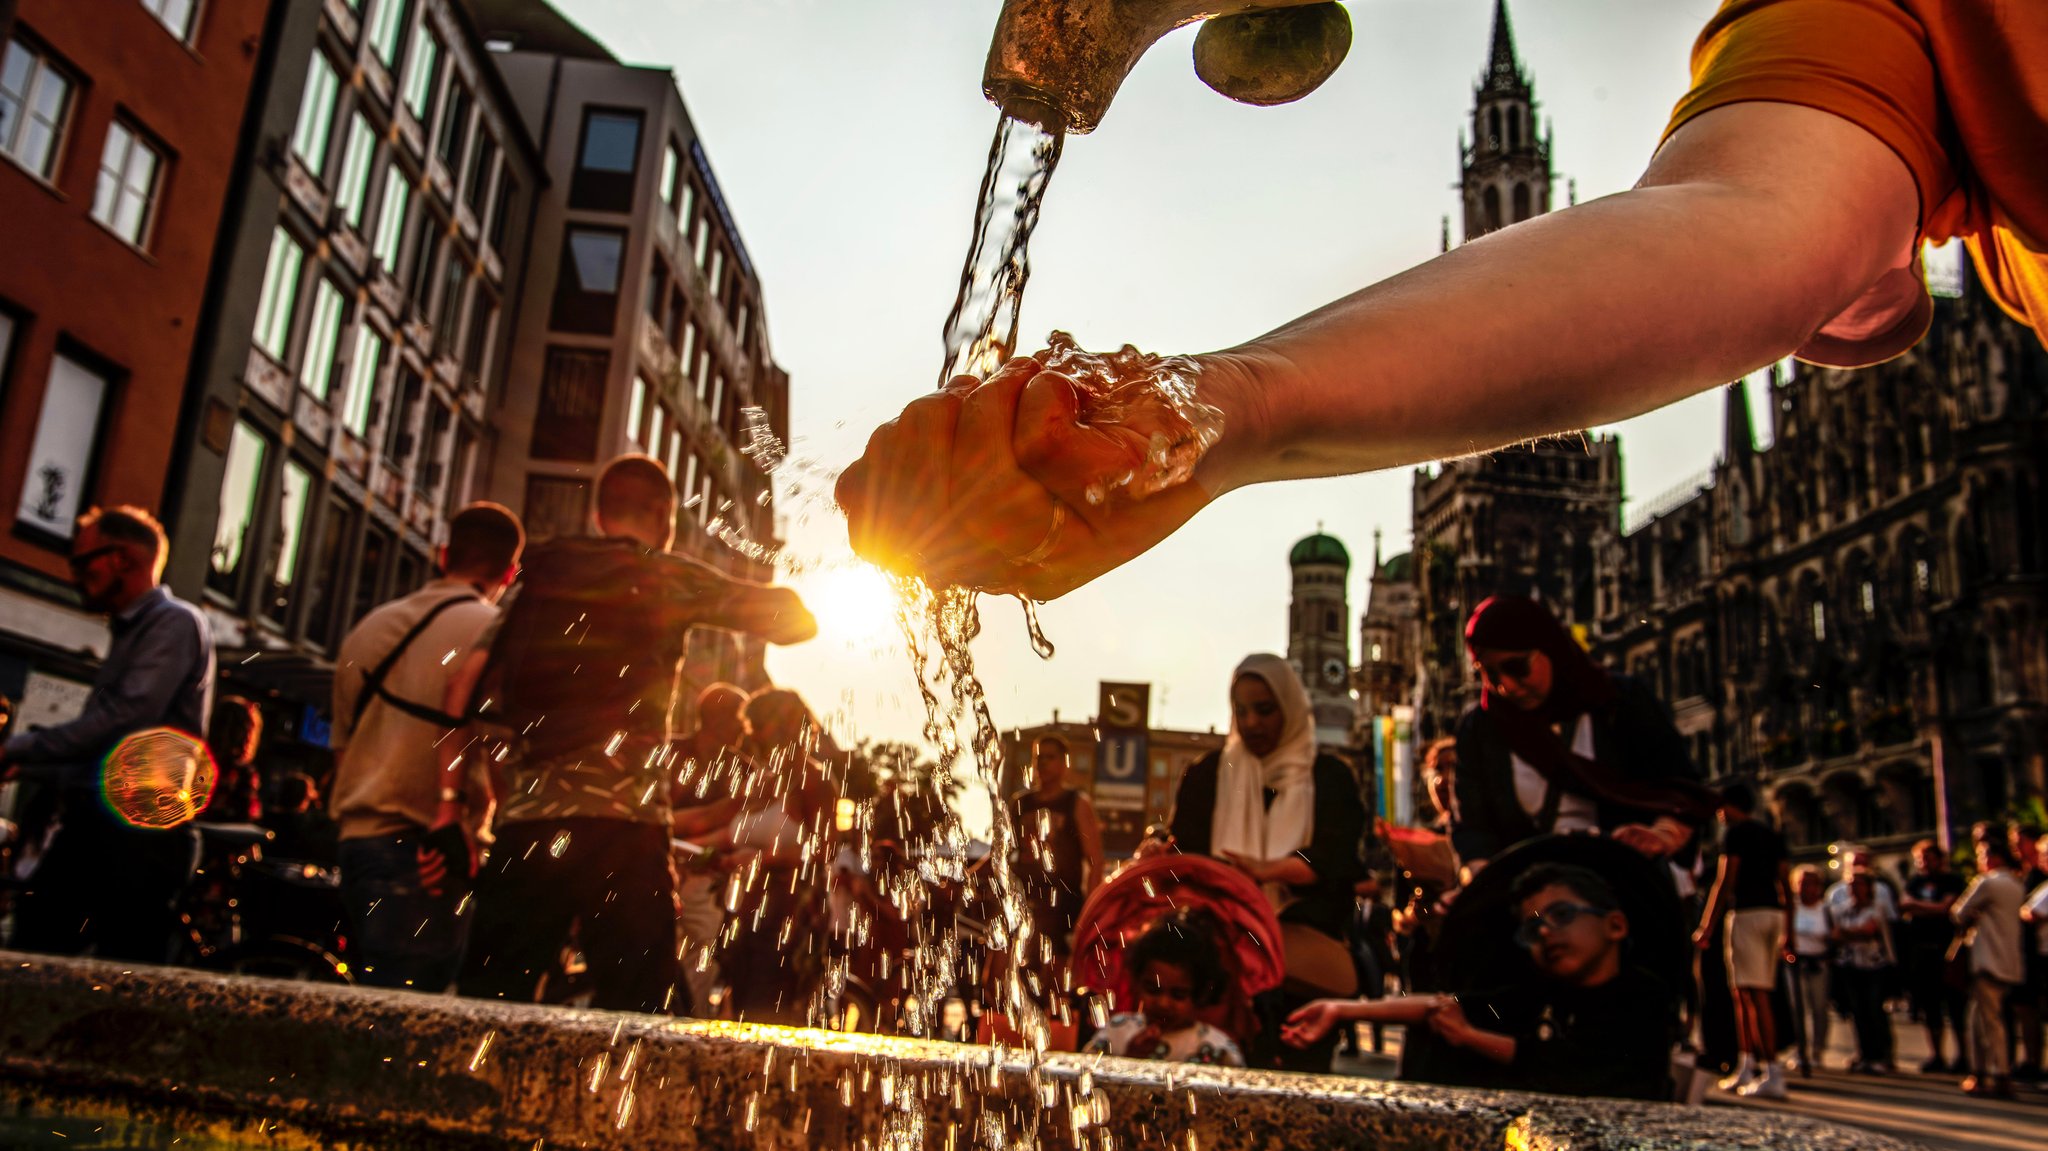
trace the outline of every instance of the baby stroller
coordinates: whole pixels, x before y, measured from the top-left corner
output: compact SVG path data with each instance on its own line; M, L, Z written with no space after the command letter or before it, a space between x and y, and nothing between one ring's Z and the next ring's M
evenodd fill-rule
M1208 857L1176 854L1135 861L1095 891L1083 907L1075 932L1072 976L1074 989L1103 1008L1090 1014L1098 1027L1112 1012L1136 1010L1136 998L1123 962L1126 949L1162 915L1190 907L1208 908L1223 925L1221 948L1227 988L1223 1000L1197 1013L1200 1019L1222 1029L1247 1049L1260 1028L1252 1000L1281 986L1284 975L1281 926L1260 887L1237 869Z

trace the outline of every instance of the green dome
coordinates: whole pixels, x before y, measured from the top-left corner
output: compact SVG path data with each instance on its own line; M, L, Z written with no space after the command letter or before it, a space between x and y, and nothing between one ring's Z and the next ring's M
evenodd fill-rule
M1289 562L1291 566L1301 566L1307 564L1329 564L1349 568L1350 558L1344 546L1334 537L1319 532L1301 540L1291 549Z

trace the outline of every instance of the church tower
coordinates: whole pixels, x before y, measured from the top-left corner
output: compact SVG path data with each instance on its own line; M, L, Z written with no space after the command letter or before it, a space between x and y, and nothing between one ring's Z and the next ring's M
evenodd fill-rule
M1549 211L1552 197L1551 142L1548 132L1538 136L1533 83L1518 61L1505 0L1496 0L1491 47L1487 69L1475 87L1469 146L1462 129L1459 137L1465 242Z
M1318 743L1326 750L1343 749L1350 741L1354 710L1350 695L1349 622L1347 587L1350 557L1341 542L1319 531L1295 544L1290 553L1292 576L1288 658L1307 685L1313 706Z

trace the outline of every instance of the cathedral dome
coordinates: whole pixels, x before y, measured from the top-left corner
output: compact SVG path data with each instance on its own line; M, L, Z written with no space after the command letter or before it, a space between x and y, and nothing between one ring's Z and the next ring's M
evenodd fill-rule
M1291 549L1289 562L1292 567L1312 564L1329 564L1349 568L1350 558L1344 546L1335 537L1319 532L1301 540Z

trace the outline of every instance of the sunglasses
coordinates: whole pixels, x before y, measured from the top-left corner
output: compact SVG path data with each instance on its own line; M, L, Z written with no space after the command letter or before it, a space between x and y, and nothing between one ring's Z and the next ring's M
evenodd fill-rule
M120 550L120 545L104 545L68 557L68 565L73 572L80 572L89 567L91 563L100 557Z
M1515 944L1525 948L1532 948L1540 944L1547 932L1565 930L1583 916L1599 916L1608 914L1610 909L1565 902L1560 902L1551 905L1521 923L1513 937Z

